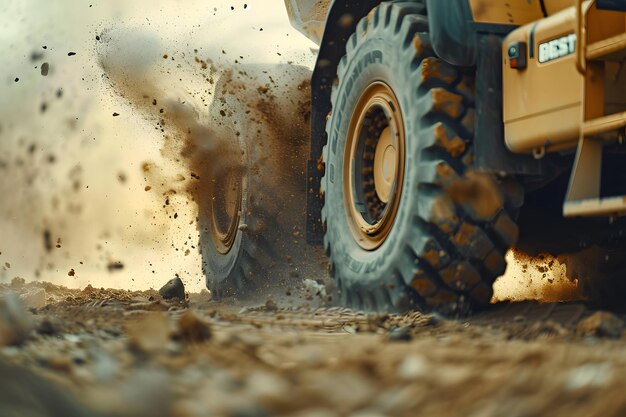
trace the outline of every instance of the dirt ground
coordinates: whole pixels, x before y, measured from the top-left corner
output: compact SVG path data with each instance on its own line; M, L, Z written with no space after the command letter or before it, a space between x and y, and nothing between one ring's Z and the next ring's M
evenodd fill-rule
M448 320L436 315L424 315L416 312L405 315L369 314L336 307L285 307L269 299L264 305L243 307L210 301L209 293L187 294L186 300L163 300L156 291L133 292L92 288L73 290L45 283L25 284L18 280L0 287L0 384L0 416L297 416L301 417L446 415L453 416L609 416L625 414L626 339L622 335L622 316L590 311L582 303L540 304L532 302L495 304L490 310L467 319Z

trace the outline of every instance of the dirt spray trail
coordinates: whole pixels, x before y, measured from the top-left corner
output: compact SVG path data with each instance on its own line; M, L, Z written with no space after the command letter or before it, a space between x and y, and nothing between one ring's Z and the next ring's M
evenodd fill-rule
M194 58L213 56L217 65L238 62L280 62L297 61L311 66L312 58L308 41L299 38L289 25L283 5L260 5L216 0L208 7L206 2L191 0L183 8L165 1L110 2L79 5L64 0L46 5L27 0L18 4L1 5L8 38L0 47L6 63L0 71L3 94L0 100L0 213L0 281L7 282L17 276L30 280L42 279L79 287L89 284L137 289L158 286L175 273L186 274L190 289L200 290L204 285L195 234L196 228L191 202L177 194L170 195L172 206L181 205L181 210L163 210L166 200L158 190L143 191L150 183L165 184L166 192L185 188L182 174L161 152L162 127L150 121L110 88L110 81L103 77L98 55L108 28L141 32L141 36L132 37L130 63L136 63L153 51L150 46L158 49L158 61L170 64L166 88L173 96L194 101L192 105L206 121L212 97L211 85L201 76L192 75L209 72ZM148 178L143 170L144 166L155 168ZM239 43L241 36L247 36L255 42ZM45 62L48 73L44 76L40 68Z
M507 255L508 266L505 274L496 280L494 287L494 301L510 301L539 300L543 302L550 302L580 300L582 296L577 287L577 283L567 278L565 266L557 259L549 255L543 255L535 257L531 257L519 251L511 250Z
M324 262L314 260L319 251L306 245L304 238L306 189L305 166L308 154L308 124L310 116L309 69L291 65L249 65L219 66L209 58L200 56L197 50L189 51L195 65L180 66L151 38L138 31L119 30L102 33L99 54L100 63L115 92L135 109L138 116L146 118L162 133L161 153L167 160L166 165L148 161L143 164L147 190L161 196L164 210L175 217L183 211L190 212L201 234L208 231L207 219L217 193L228 193L226 186L231 171L238 171L248 184L245 197L250 201L245 214L252 216L253 207L263 207L262 212L255 214L255 225L239 225L249 233L263 232L265 241L282 254L274 266L270 282L285 282L284 295L295 294L287 279L300 277L321 280L324 274ZM188 84L196 87L204 85L200 93L191 94L188 85L182 85L176 79L184 78ZM135 54L136 45L143 45L141 53ZM294 279L292 283L298 287L300 280Z

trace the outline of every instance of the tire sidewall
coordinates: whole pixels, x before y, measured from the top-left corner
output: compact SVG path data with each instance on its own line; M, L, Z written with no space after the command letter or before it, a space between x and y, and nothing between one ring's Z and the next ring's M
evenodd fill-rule
M235 238L230 249L227 253L221 253L216 247L212 237L212 215L210 205L204 213L199 213L199 217L201 224L200 240L203 242L202 247L203 260L208 284L220 283L228 279L231 275L243 250L247 233L237 229ZM246 216L248 212L249 192L249 176L247 170L241 170L241 206L239 216L239 224L246 224ZM241 135L238 140L241 149L246 149L246 144ZM242 152L243 158L242 166L247 166L246 162L247 158L248 152ZM215 198L211 194L208 198ZM219 181L220 177L214 180ZM234 133L232 137L236 137Z
M408 241L420 237L411 235L414 209L410 203L416 201L417 184L414 180L417 176L418 163L414 160L419 153L416 140L405 140L404 181L397 214L389 234L383 243L377 249L369 251L362 248L354 239L349 223L342 182L344 177L343 167L347 133L352 114L361 95L370 84L376 81L382 81L390 86L400 104L404 124L405 138L416 137L411 133L416 130L415 121L410 119L405 111L416 96L416 91L405 88L411 85L409 78L409 63L402 65L406 60L399 41L395 44L390 40L379 37L365 39L350 55L347 67L337 89L337 104L334 108L329 123L329 140L325 157L326 165L326 174L324 178L327 235L336 264L337 273L345 283L367 286L381 283L381 278L391 278L400 261Z

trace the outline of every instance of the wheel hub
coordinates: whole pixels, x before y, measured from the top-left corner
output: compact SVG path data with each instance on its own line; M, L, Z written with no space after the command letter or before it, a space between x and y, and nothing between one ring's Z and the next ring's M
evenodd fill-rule
M366 250L374 250L384 242L390 231L397 213L404 176L405 141L404 126L399 104L391 88L385 83L379 81L371 84L364 92L358 101L351 119L346 142L346 150L344 160L344 197L351 231L357 243Z
M220 178L214 180L211 195L211 233L212 239L218 252L225 254L229 252L235 240L240 220L242 193L242 189L241 174L237 168L231 168Z
M397 167L397 153L396 146L398 145L393 143L391 130L388 126L382 132L380 136L375 150L374 167L374 181L375 189L379 199L384 203L388 203L391 190L394 184Z

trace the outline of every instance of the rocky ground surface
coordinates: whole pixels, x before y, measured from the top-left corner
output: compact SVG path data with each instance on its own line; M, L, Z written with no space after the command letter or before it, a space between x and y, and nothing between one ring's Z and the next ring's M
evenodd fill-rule
M454 416L609 416L626 414L626 338L622 335L623 315L593 311L578 303L556 304L519 303L495 305L490 311L469 318L451 320L435 315L412 313L404 315L370 314L340 308L284 307L271 300L257 307L239 307L211 301L208 293L188 294L181 300L177 280L161 291L133 292L92 288L74 290L43 283L28 283L16 279L9 285L0 285L0 416L228 416L239 417L294 416L300 417L449 415Z

